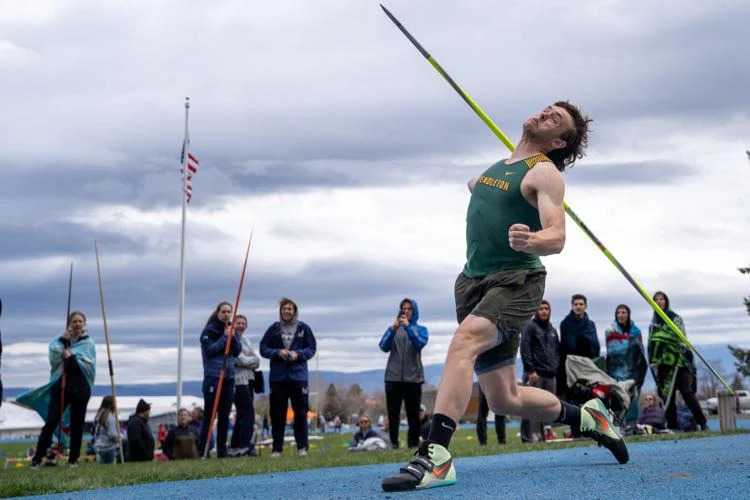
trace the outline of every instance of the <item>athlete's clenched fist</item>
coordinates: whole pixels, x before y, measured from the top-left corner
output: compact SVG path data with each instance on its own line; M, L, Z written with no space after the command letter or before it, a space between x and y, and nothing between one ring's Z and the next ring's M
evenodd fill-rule
M514 224L509 227L508 234L510 247L514 250L528 252L530 248L529 241L532 234L530 227L524 224Z

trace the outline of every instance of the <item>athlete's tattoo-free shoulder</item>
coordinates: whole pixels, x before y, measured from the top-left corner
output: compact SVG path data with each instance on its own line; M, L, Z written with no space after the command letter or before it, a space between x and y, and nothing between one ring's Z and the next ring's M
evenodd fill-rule
M530 170L524 178L522 184L522 191L525 198L537 208L540 195L545 195L551 202L562 207L565 190L565 183L561 172L550 162L539 162Z

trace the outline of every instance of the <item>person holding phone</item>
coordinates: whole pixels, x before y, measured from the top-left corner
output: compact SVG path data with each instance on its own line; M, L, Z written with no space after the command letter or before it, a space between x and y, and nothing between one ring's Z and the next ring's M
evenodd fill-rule
M419 408L420 410L422 385L424 381L424 371L421 359L421 352L428 342L429 335L427 328L418 324L419 310L416 301L405 297L400 303L398 312L393 324L389 326L381 338L379 346L382 351L389 353L385 374L385 390L388 415L390 440L394 449L399 448L399 425L402 402L404 403L408 424L408 447L413 448L419 446L420 431Z

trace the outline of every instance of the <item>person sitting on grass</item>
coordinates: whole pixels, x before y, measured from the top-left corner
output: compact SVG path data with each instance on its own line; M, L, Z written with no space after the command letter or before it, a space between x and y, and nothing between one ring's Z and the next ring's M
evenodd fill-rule
M154 457L154 450L155 444L153 434L148 424L151 406L141 398L136 406L136 413L131 416L128 422L127 429L128 451L127 462L145 461L152 461Z
M664 430L666 427L665 412L661 405L661 403L655 394L646 394L643 399L644 404L640 412L640 416L637 423L642 426L648 426L658 430Z
M352 451L371 451L384 450L388 447L384 439L372 428L370 418L366 415L359 416L358 425L358 430L354 435L349 450Z
M199 457L197 446L199 438L199 432L191 423L191 413L185 408L181 408L178 413L178 425L169 430L164 441L163 448L163 452L170 460L189 459L195 459Z
M119 426L115 417L115 402L113 396L109 395L104 397L95 418L94 439L94 446L96 457L96 462L100 464L113 464L116 460L118 445L118 438Z

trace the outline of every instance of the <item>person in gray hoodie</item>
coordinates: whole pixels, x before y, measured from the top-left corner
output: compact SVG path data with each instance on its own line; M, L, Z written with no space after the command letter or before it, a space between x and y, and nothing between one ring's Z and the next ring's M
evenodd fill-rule
M424 371L421 359L421 352L428 342L429 336L427 328L418 324L419 310L417 303L413 299L405 298L400 302L398 314L394 322L385 332L380 341L379 346L382 351L389 353L385 374L385 390L388 415L390 438L393 448L399 448L399 427L401 407L403 400L408 422L408 447L415 447L419 446L420 429L419 412L421 401L421 387L424 382Z
M231 448L229 455L240 455L245 454L256 456L255 448L251 445L255 419L254 400L254 390L255 370L259 369L260 361L259 356L253 348L250 339L245 333L247 326L247 318L243 315L237 315L235 325L235 334L240 337L241 351L235 361L235 389L234 402L236 410L235 423L230 444Z
M109 395L103 398L100 408L95 416L94 429L94 446L96 453L96 461L100 464L115 464L118 447L118 440L119 426L115 416L115 402L113 396Z

